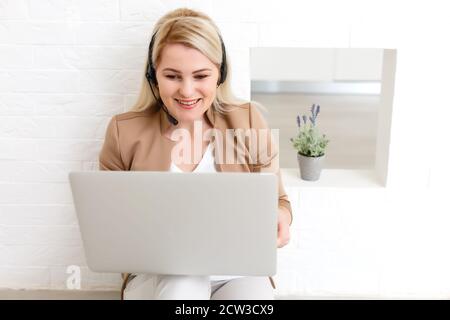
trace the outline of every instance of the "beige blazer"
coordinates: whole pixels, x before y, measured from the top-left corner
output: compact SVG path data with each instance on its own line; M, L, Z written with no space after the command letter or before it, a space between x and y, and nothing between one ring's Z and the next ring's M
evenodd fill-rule
M140 112L127 112L113 116L108 125L103 146L99 156L99 170L109 170L160 171L169 171L171 163L171 155L172 149L178 142L170 139L163 135L170 125L166 115L162 110L152 110L148 109ZM268 143L264 144L255 143L256 152L246 139L239 141L234 140L233 146L245 154L245 161L230 163L226 161L226 143L214 143L219 140L211 139L214 146L216 163L215 164L217 172L273 172L277 174L279 179L278 200L279 207L284 207L292 214L291 206L283 186L278 164L278 147L272 136L267 139ZM226 137L226 129L268 129L266 121L256 106L249 103L239 106L224 115L209 108L206 113L207 119L216 132L222 133L222 137ZM122 274L123 281L122 290L122 297L130 274ZM275 288L274 280L269 276L271 284ZM222 151L221 160L218 160L218 152ZM271 156L262 157L264 153Z

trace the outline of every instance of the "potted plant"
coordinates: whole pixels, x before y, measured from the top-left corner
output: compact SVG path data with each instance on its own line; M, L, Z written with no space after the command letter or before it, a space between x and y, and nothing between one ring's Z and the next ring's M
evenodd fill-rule
M297 156L299 164L301 180L314 181L319 179L323 164L325 153L325 149L329 141L323 133L321 135L317 127L317 117L320 111L320 105L313 104L311 110L311 115L309 118L309 124L307 118L304 114L301 119L299 115L297 117L298 135L290 140L297 152Z

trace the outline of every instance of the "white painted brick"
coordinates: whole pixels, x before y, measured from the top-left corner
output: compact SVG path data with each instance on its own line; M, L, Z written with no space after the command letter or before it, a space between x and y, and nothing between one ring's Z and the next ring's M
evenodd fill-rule
M77 140L52 140L12 139L0 139L0 159L7 160L24 160L47 161L90 161L98 159L98 155L103 144L103 141Z
M30 98L26 95L20 93L14 94L4 93L0 93L0 116L5 116L9 115L13 116L22 115L32 115L34 112L33 101L30 101Z
M117 46L126 45L141 46L150 42L153 25L151 22L139 22L133 23L129 22L107 23L90 23L82 23L74 24L75 42L78 45L110 45Z
M25 0L1 0L0 3L0 17L2 20L11 19L26 19L28 18L28 14L27 1Z
M214 13L213 4L213 0L186 0L185 6L193 10L198 10L206 14L210 17L212 18L212 17Z
M343 24L334 26L332 28L327 24L323 24L313 21L309 23L301 22L277 23L263 23L259 24L259 33L258 38L259 40L256 46L265 47L297 47L320 48L324 48L345 47L349 46L350 41L349 36L350 29L349 25Z
M35 68L60 69L76 69L76 64L79 59L77 52L83 48L78 49L73 47L59 47L51 46L53 47L43 46L36 46L32 48L34 57L34 63Z
M279 1L267 1L262 6L260 1L254 0L241 1L239 0L224 1L218 0L213 0L211 5L212 9L210 16L215 22L261 22L273 19L274 9L275 5L279 3ZM279 6L276 11L280 10ZM239 11L235 9L239 7Z
M187 0L173 0L155 1L135 0L123 1L125 0L120 0L121 16L121 20L146 21L159 19L161 16L170 11L182 7L191 7L190 4L191 1Z
M188 7L189 1L191 0L172 0L164 1L165 0L161 1L164 6L164 8L166 11L161 12L161 16L162 15L169 11L182 7ZM127 0L121 0L122 2L122 3L126 1Z
M0 183L0 193L2 196L0 199L0 204L72 204L73 202L70 187L68 183Z
M106 21L117 20L119 16L118 4L118 0L101 0L97 1L81 0L74 1L70 0L29 0L29 6L30 16L32 19L51 20L99 20Z
M354 23L358 24L362 23L368 25L372 25L380 27L380 30L387 26L394 32L403 28L403 26L414 27L417 23L417 19L428 10L423 6L423 2L419 1L412 3L408 10L409 14L402 14L405 10L401 3L384 0L382 0L376 3L371 2L351 1L352 10L347 11L348 20L353 25ZM379 17L383 17L383 23L379 24ZM368 35L368 39L373 35ZM401 19L398 18L401 14ZM414 11L417 14L413 14ZM375 40L376 38L371 39Z
M396 49L400 43L407 39L403 39L409 32L402 31L397 28L391 26L393 25L382 23L384 24L374 25L370 23L362 21L362 22L353 23L350 28L351 35L350 38L350 46L356 48L377 48ZM409 37L415 37L412 33Z
M43 245L50 246L56 244L63 246L81 246L82 244L80 233L78 226L26 226L4 225L0 225L0 242L6 245Z
M56 160L61 160L82 161L87 160L91 161L97 159L102 145L103 145L103 141L89 141L65 140L57 141L43 140L38 143L37 147L36 160L47 160L51 161Z
M71 93L75 93L80 91L80 79L79 72L75 71L39 71L31 70L27 72L25 77L23 70L10 70L8 71L0 71L0 92L27 92L58 93L64 92Z
M79 6L80 18L82 20L88 20L115 21L119 19L119 0L102 0L98 1L86 0L80 0L76 2Z
M278 249L277 268L277 272L274 278L276 285L276 294L281 296L284 295L297 295L302 294L303 287L305 287L301 285L301 280L304 276L306 264L303 261L302 256L298 252L294 253L287 251L285 247Z
M278 267L277 274L273 277L276 287L274 291L275 296L298 296L303 295L302 287L299 283L299 278L301 278L301 274L297 270L293 270L293 268L286 269L282 269Z
M148 53L148 46L136 47L55 47L41 46L33 48L34 56L34 64L35 68L68 69L130 69L143 72L145 67L145 59ZM1 48L0 53L1 56Z
M134 0L128 0L126 1L120 1L120 19L126 21L155 21L159 19L162 14L167 10L167 6L172 5L172 1L156 1ZM185 1L174 1L180 4Z
M30 289L45 289L49 288L50 284L50 268L45 266L43 267L28 267L6 266L0 266L0 289L21 289L25 288Z
M95 94L31 94L30 99L35 103L35 115L41 115L64 116L108 116L110 117L115 114L123 112L124 102L124 97L120 95L116 94L105 95ZM5 104L10 100L5 100Z
M12 46L0 46L0 69L28 69L32 67L32 54L30 48L26 46L20 46L16 47Z
M46 266L62 266L66 267L72 265L86 266L84 251L82 246L61 246L57 244L47 246L29 245L20 245L12 246L0 245L0 265L5 265L13 267L23 267Z
M9 225L32 226L76 225L78 225L78 221L76 215L75 210L73 205L32 205L17 204L13 205L0 205L0 225Z
M16 44L20 45L23 44L34 45L47 44L45 45L54 44L74 44L74 26L70 24L58 22L28 22L6 21L1 21L0 36L0 43L5 44Z
M137 93L141 86L143 74L143 71L113 70L82 70L80 73L80 90L84 93L123 93Z
M287 21L299 21L308 22L309 28L304 31L309 32L314 29L319 25L326 25L331 29L334 27L348 23L349 17L353 10L354 0L345 0L337 2L328 0L309 1L300 1L282 0L271 3L273 10L271 14L273 20L278 22ZM286 7L289 9L279 10L280 6Z
M0 137L5 138L10 138L31 137L33 132L37 132L36 127L34 121L29 117L22 117L24 116L19 117L15 116L16 117L2 117L2 125L0 128Z
M5 160L24 160L47 161L90 161L98 159L98 157L103 141L75 140L57 140L5 139L0 139L0 159Z
M305 287L304 291L306 296L334 297L339 296L352 296L373 297L378 295L379 284L377 272L372 273L362 269L357 269L355 274L355 269L347 270L336 267L332 267L334 259L333 260L317 261L317 263L328 263L327 267L321 268L309 268L305 275Z
M124 111L127 111L131 109L131 108L137 100L138 96L137 94L125 94L124 97ZM142 80L144 80L143 78Z
M111 117L70 117L36 116L34 117L3 117L2 122L2 126L0 129L0 136L7 138L59 138L94 139L104 139L106 127Z
M323 296L321 295L335 296L340 294L347 295L352 295L375 296L379 291L379 274L377 261L377 257L369 250L341 250L334 252L325 249L319 252L309 252L312 253L304 258L308 264L307 268L308 282L306 289L309 295Z
M74 13L77 11L76 5L76 1L64 0L29 0L29 10L30 18L35 19L44 20L48 20L72 18Z
M38 148L37 158L45 160L73 160L77 161L90 160L98 159L98 157L103 141L72 141L49 141L45 143L39 143Z
M37 146L34 140L26 140L19 141L16 139L0 139L0 159L5 160L30 160L34 159L37 153Z
M53 161L49 162L45 161L17 161L5 160L0 162L0 182L37 182L41 183L50 182L67 182L67 178L68 172L82 170L82 163L75 161L65 161L57 162Z
M224 43L226 48L235 49L240 49L249 47L253 47L257 46L258 42L258 25L255 23L240 23L222 22L217 23L217 24L221 32ZM238 34L238 37L235 35Z

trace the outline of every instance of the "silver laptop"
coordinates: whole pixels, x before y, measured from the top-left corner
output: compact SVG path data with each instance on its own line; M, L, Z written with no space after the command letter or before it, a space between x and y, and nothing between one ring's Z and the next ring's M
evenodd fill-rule
M230 275L271 276L276 273L278 187L276 174L270 173L181 173L138 171L86 171L88 172L70 172L69 177L88 267L94 271L186 275Z

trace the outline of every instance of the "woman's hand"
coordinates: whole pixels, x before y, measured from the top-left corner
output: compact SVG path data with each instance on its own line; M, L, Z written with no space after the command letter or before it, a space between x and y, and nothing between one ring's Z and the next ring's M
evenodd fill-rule
M291 218L290 213L286 210L288 209L280 208L278 210L278 230L277 247L280 248L288 244L290 237L289 224L291 220Z

